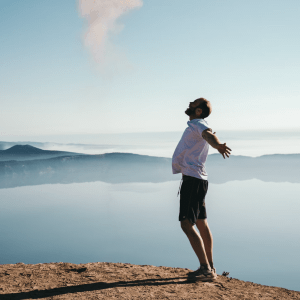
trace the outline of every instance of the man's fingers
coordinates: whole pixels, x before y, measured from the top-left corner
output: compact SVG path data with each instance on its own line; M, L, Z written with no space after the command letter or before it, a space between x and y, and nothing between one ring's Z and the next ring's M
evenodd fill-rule
M232 151L229 147L225 146L224 148L224 146L222 147L224 151Z
M226 149L228 149L232 151L227 145L226 147L226 143L222 144L224 145Z
M226 155L229 159L229 155L231 155L230 151L232 151L228 146L227 148L226 143L223 144L219 146L222 146L218 149L220 153L220 155L221 153L224 159L226 158Z

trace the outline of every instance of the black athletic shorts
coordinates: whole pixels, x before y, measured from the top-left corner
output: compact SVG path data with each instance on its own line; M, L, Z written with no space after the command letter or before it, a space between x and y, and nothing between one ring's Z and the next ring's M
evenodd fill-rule
M207 217L205 205L205 198L208 188L208 181L185 175L183 175L181 188L180 191L180 202L179 221L184 221L182 220L188 219L192 224L196 223L197 219L206 219Z

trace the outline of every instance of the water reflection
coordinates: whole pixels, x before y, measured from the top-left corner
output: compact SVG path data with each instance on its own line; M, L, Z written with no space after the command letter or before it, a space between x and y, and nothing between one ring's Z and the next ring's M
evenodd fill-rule
M137 182L165 182L179 179L180 175L173 175L171 171L171 158L145 156L141 155L126 153L110 153L101 155L88 155L66 156L45 159L21 161L8 161L0 162L0 188L8 188L22 186L48 184L101 181L110 183ZM266 155L254 158L245 156L232 156L228 159L224 160L222 156L218 154L209 155L206 165L211 183L223 183L238 180L247 180L255 178L268 182L296 182L300 183L300 154L279 155Z

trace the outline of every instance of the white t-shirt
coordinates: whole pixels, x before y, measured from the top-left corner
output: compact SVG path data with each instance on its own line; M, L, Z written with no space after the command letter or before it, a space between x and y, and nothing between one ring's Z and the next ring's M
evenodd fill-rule
M207 129L210 128L207 122L203 119L194 119L187 122L188 126L184 132L174 152L172 159L172 168L173 174L182 173L182 174L202 179L207 180L207 173L205 169L205 163L208 155L209 145L206 140L204 140L202 136L202 132Z

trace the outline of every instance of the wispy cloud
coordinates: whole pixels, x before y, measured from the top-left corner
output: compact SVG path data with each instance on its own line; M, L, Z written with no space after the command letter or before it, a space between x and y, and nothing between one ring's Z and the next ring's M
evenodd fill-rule
M79 10L82 17L86 18L88 25L87 33L85 33L84 40L85 45L89 48L94 59L102 68L106 68L110 66L115 69L116 64L120 64L122 59L122 55L110 41L110 36L118 33L123 29L124 25L117 23L118 18L133 9L140 8L143 4L142 0L79 0Z

